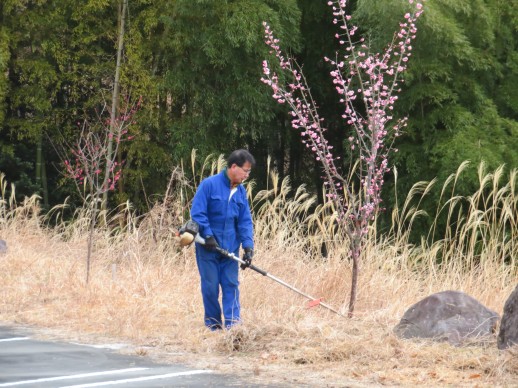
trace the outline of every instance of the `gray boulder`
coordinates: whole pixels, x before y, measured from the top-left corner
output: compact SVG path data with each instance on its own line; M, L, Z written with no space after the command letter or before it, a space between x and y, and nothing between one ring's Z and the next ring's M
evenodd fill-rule
M457 346L465 340L490 335L495 332L499 316L496 312L490 310L472 297L464 293L456 291L443 291L429 296L412 306L406 311L401 320L394 329L395 334L402 338L428 338L440 341L446 341Z
M499 349L505 349L514 345L518 345L518 285L516 287L505 303L503 314L497 341L497 345Z
M7 252L7 244L5 240L0 239L0 254L3 254Z

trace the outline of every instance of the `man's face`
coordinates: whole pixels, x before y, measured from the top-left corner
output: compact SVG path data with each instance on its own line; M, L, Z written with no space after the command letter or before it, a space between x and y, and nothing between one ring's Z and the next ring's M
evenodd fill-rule
M238 164L233 164L228 170L228 174L230 179L233 184L240 184L246 180L250 174L251 170L251 166L250 162L246 162L241 166L236 165Z

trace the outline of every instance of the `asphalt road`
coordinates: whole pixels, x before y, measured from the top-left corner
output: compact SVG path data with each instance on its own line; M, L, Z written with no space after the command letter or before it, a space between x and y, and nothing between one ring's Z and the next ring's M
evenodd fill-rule
M268 385L251 385L232 376L218 374L210 370L195 370L179 365L157 364L144 357L122 355L105 347L59 342L44 341L32 339L29 330L0 326L0 387L26 387L30 388L67 387L71 388L90 387L118 386L126 388L185 387L268 387Z

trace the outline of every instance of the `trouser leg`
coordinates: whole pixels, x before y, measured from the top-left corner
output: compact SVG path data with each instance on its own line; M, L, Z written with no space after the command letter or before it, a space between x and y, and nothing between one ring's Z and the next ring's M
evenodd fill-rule
M204 321L206 326L212 329L221 328L222 324L221 313L221 308L219 302L219 291L220 275L218 259L217 259L215 254L208 252L208 254L200 254L198 248L196 258L201 280L201 288L202 296L205 312Z
M239 287L238 275L239 265L236 261L229 259L222 259L220 266L220 278L222 290L222 296L223 312L225 323L225 327L229 328L240 321L240 314Z

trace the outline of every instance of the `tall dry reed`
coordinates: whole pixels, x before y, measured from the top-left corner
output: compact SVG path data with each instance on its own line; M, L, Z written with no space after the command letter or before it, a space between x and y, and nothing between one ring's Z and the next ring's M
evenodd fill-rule
M139 217L128 203L114 211L98 215L103 218L96 229L90 283L85 284L85 259L89 214L80 208L71 219L64 219L65 203L45 215L40 214L38 197L34 196L18 204L7 194L5 178L0 178L0 237L8 242L8 252L1 257L0 320L53 328L63 335L86 341L103 340L132 342L136 354L147 354L161 360L178 361L246 375L252 381L307 383L314 385L399 385L510 386L518 384L518 357L514 350L498 352L495 338L466 348L455 348L443 343L401 340L393 335L392 329L407 308L429 294L448 289L464 291L501 314L504 302L516 285L517 221L516 170L505 181L502 168L489 173L479 167L480 189L468 196L457 195L455 185L465 168L465 164L442 186L435 221L444 213L449 217L444 237L435 241L424 238L419 245L409 243L409 236L416 218L428 216L418 206L435 189L435 182L418 182L393 214L391 231L381 236L371 230L362 262L356 316L348 320L319 307L308 309L305 298L250 270L240 272L244 324L230 331L212 334L204 328L201 296L193 248L178 248L174 233L188 215L189 201L202 178L222 168L223 158L209 158L199 163L193 153L192 170L195 180L187 180L181 168L173 171L166 195L145 214ZM281 182L274 171L269 171L269 186L252 197L253 181L248 187L255 216L256 253L254 263L276 276L344 312L347 306L351 268L347 255L347 242L340 233L331 203L317 204L316 198L303 187L292 189L288 177Z

